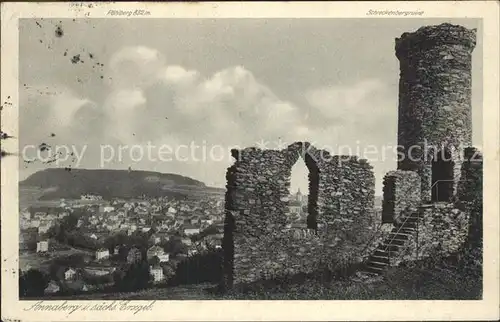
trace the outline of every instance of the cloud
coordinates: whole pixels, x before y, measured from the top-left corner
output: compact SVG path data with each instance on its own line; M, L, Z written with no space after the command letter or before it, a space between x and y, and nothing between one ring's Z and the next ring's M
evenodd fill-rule
M135 168L154 169L161 171L170 171L194 177L212 184L222 185L225 175L225 169L233 162L229 152L232 146L246 147L253 146L261 139L272 141L280 138L287 139L308 130L303 124L304 114L297 106L278 97L266 86L257 80L253 74L243 66L233 66L218 71L210 75L204 75L198 71L176 65L168 65L163 57L155 49L130 47L121 50L113 56L111 66L113 77L119 77L103 105L108 121L106 133L122 144L143 144L150 143L157 147L166 144L174 146L193 144L206 147L209 154L214 146L218 146L217 153L226 154L221 162L207 159L202 164L188 160L165 162L150 162L146 160L136 163L130 160L112 166L131 165Z
M384 83L377 79L365 79L351 84L332 85L306 91L304 96L310 108L309 119L311 128L306 134L320 147L324 145L332 149L334 154L354 154L368 159L374 168L376 178L377 194L381 193L382 178L385 172L396 167L394 159L393 147L397 144L397 124L398 106L397 95L392 94L398 89L391 89L389 85ZM369 154L374 147L378 153Z
M57 120L57 126L75 130L66 134L69 142L91 143L95 145L107 143L126 145L136 144L145 147L148 143L158 147L166 144L172 147L193 144L206 147L208 154L213 146L222 147L221 153L228 153L222 161L205 159L203 163L183 160L165 162L145 159L135 161L128 159L115 160L108 164L110 168L132 167L167 172L174 172L199 179L209 184L225 185L225 170L233 161L228 152L232 146L246 147L255 146L258 141L263 140L270 142L269 148L279 148L275 143L280 139L288 144L297 141L311 141L319 147L347 144L355 148L357 144L382 144L395 134L394 121L397 116L397 103L388 99L388 86L376 79L367 79L352 84L332 85L303 91L305 101L303 107L279 97L250 71L243 66L231 66L207 75L184 66L172 65L155 49L140 46L123 48L111 56L109 73L112 79L107 96L100 102L95 103L63 87L62 94L45 103L50 106L48 119ZM84 167L98 167L98 156L89 157L81 162ZM387 108L388 104L394 104L394 111Z
M187 70L180 66L177 65L168 66L160 71L158 77L163 80L170 85L177 85L181 86L186 85L190 85L198 79L199 75L198 71L192 70Z
M48 114L52 116L50 119L53 126L59 125L65 127L72 125L75 115L79 109L88 104L94 104L92 101L86 98L82 98L75 96L72 92L65 91L64 93L57 95L51 99L50 108L51 106L51 112Z
M143 87L148 86L157 81L157 77L158 71L164 67L165 63L165 58L155 49L142 46L134 46L130 47L124 47L112 56L109 64L111 73L112 87L125 88Z
M118 113L114 115L119 117L119 113L130 111L134 111L135 108L140 106L146 103L146 99L142 90L137 88L129 90L118 90L111 93L107 100L105 104L105 108L109 109L109 113Z
M124 142L133 142L136 129L133 125L136 123L136 119L139 115L144 107L144 104L147 102L143 92L141 89L136 88L134 89L122 89L116 90L109 95L103 106L105 112L109 121L106 126L106 129L114 139Z
M386 108L379 111L366 111L371 108L373 99L381 96L379 95L387 90L386 86L380 81L376 79L366 79L350 85L334 85L311 90L307 92L305 96L308 103L319 111L323 116L333 120L341 120L345 121L357 117L366 118L370 114L382 112L387 112Z
M51 133L64 133L74 131L77 118L82 115L82 111L96 110L96 103L88 98L81 96L66 86L58 84L40 84L20 88L20 120L21 134L20 139L32 142L44 137Z

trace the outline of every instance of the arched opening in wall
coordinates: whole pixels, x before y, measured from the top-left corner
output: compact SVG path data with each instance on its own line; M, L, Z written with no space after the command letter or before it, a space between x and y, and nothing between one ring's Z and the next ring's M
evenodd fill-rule
M291 169L290 192L288 215L288 222L292 227L301 228L317 229L317 225L316 221L317 215L317 198L319 178L318 177L318 169L314 161L310 156L306 155L305 160L300 157Z
M433 158L432 167L432 196L431 198L432 202L446 202L450 201L453 194L453 183L454 176L453 174L454 162L452 161L451 154L448 149L443 149L436 153Z

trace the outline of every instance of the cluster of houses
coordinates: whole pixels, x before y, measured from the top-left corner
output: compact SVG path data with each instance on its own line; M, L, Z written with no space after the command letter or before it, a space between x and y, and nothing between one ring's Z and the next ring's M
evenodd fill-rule
M119 200L103 203L100 196L84 195L81 200L97 200L97 203L74 203L70 205L63 201L58 207L42 209L23 209L20 213L20 226L21 232L27 230L36 230L41 239L54 226L62 219L67 216L77 208L83 208L85 215L78 219L77 227L89 237L95 240L106 238L110 233L125 232L129 235L139 232L147 233L154 227L153 240L157 243L171 235L178 232L185 236L192 236L212 225L222 226L223 220L223 202L222 197L216 197L201 199L188 199L180 200L161 198L133 201Z
M56 207L33 207L22 209L20 213L20 233L24 237L20 239L20 247L21 253L29 249L21 245L36 234L36 252L52 255L59 245L52 245L47 232L64 218L77 210L80 215L76 225L79 232L84 236L95 240L97 245L104 245L103 241L111 235L120 232L131 235L137 232L150 233L149 247L144 253L136 247L122 249L123 246L117 246L113 249L101 248L96 249L92 257L93 261L83 268L67 267L64 272L64 280L69 282L81 281L77 276L82 269L87 275L102 276L112 273L117 265L113 256L126 254L126 262L130 264L137 263L147 259L150 264L150 272L156 284L165 280L164 266L173 259L160 245L174 235L180 235L181 243L187 246L188 254L178 254L176 260L195 254L203 248L209 242L219 248L222 240L224 205L223 196L214 196L203 198L178 200L166 198L155 198L135 200L120 200L104 201L100 196L83 195L80 201L61 201ZM216 226L219 233L206 236L203 244L196 242L191 238L211 226ZM57 292L58 283L50 282L46 292ZM92 285L87 285L86 289L91 289Z
M38 211L34 211L33 213L28 209L24 209L20 211L20 227L21 231L26 230L31 228L36 229L38 234L42 235L48 232L50 228L54 226L60 220L69 215L71 209L59 208L53 212L49 212L49 211L42 208ZM54 212L58 210L58 213Z
M63 275L64 283L73 287L77 286L78 290L85 292L93 289L96 285L87 284L83 283L79 277L79 273L97 277L113 274L117 269L115 263L102 264L102 262L110 259L111 255L108 249L101 248L95 251L95 261L82 268L78 268L70 266L64 269ZM165 252L162 247L155 245L147 249L146 256L149 263L155 256L159 262L149 265L149 271L153 283L160 283L164 282L166 278L162 264L168 263L170 258L169 254ZM143 261L142 252L137 247L133 247L128 251L126 260L128 264L134 264ZM52 294L57 293L60 289L60 284L52 279L44 292L48 294ZM37 243L37 252L48 252L49 241L42 241ZM117 255L119 251L119 246L116 246L112 254Z

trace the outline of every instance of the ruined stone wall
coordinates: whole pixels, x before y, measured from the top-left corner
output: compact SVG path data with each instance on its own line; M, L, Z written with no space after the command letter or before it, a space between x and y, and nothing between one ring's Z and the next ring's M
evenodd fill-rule
M457 191L457 203L438 203L430 205L423 205L419 207L421 218L418 222L417 232L409 238L401 252L394 254L390 261L391 265L397 265L404 261L410 261L432 256L445 256L465 249L468 253L472 250L475 257L482 257L482 205L483 201L482 190L482 155L474 148L465 148L461 171L461 176Z
M250 148L233 152L236 162L227 172L226 223L224 241L225 261L225 280L226 286L287 274L312 271L323 265L329 266L348 251L352 253L358 248L364 247L360 231L372 222L370 217L374 206L374 178L372 167L365 161L349 156L332 156L328 152L316 149L307 143L296 143L281 151ZM306 231L289 227L288 211L291 168L302 156L311 174L310 201L309 209L314 218L308 220L308 225L311 229Z
M476 29L470 30L460 26L445 23L440 25L423 27L412 33L405 33L396 39L396 55L400 63L398 134L398 145L405 147L400 151L407 155L413 152L408 150L412 146L418 146L422 148L413 150L414 160L407 158L398 162L398 169L405 170L416 170L422 178L422 199L429 201L431 197L431 173L430 166L431 159L424 160L422 150L425 144L435 147L447 146L460 147L470 146L472 129L471 112L471 55L476 43ZM455 188L460 174L461 164L459 156L463 151L453 152Z
M470 218L467 247L482 249L483 229L483 156L476 148L470 147L465 150L464 155L464 161L462 165L462 171L461 180L459 184L457 196L459 205L463 210L469 214Z
M416 210L421 202L420 176L415 171L407 171L397 170L388 172L384 177L382 213L382 223L392 223L398 218L402 211L408 208Z
M412 236L406 243L404 249L395 256L391 258L391 265L396 265L403 261L409 261L421 259L434 256L446 256L458 251L462 248L467 238L469 218L468 214L455 207L454 203L436 203L431 206L423 207L419 209L421 216L417 226L418 232Z

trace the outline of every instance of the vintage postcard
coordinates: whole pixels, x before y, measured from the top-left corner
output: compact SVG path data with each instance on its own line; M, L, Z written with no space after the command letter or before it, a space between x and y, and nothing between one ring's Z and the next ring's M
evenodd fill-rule
M2 321L47 321L294 320L497 320L499 316L499 5L495 2L353 2L193 3L1 3L1 213Z

